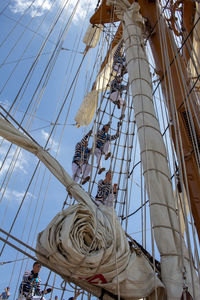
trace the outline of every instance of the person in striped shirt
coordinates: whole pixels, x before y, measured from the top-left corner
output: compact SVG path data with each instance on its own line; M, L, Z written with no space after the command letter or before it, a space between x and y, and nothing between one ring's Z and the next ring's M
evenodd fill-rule
M122 80L122 78L118 76L117 75L113 81L112 79L110 90L110 94L109 98L113 103L117 105L118 109L122 108L121 109L121 119L123 119L125 115L126 103L125 99L122 98L122 91L127 89L127 86L121 84Z
M103 153L105 156L105 160L106 160L111 156L110 147L111 146L110 142L113 140L117 139L119 136L119 127L121 124L121 122L118 122L118 126L117 131L115 135L112 135L108 134L108 131L110 127L110 123L105 124L102 128L101 130L98 130L96 140L95 150L94 153L96 157L97 166L99 169L98 174L101 174L104 170L105 172L105 168L102 167L102 162L101 162Z
M82 184L85 184L90 178L89 173L90 175L91 169L91 167L88 162L91 153L91 149L88 148L88 142L89 138L92 133L92 130L90 130L83 138L81 141L76 144L75 148L75 152L72 163L72 167L73 179L74 180L77 182L82 178ZM82 173L82 177L81 175Z
M41 267L41 265L38 261L34 262L32 271L25 271L22 282L20 285L19 294L18 300L23 300L28 299L33 300L37 300L41 299L45 300L45 298L41 296L44 294L50 293L52 289L50 288L47 289L43 291L42 292L40 287L41 283L41 280L38 274L39 274Z
M106 174L105 179L98 182L98 188L95 200L97 204L102 204L112 208L113 205L113 201L117 196L117 184L112 185L112 172L109 170Z
M123 42L121 42L117 48L114 54L113 59L113 68L112 66L113 70L118 74L116 75L122 76L123 76L123 75L126 71L126 60L122 52L123 46Z

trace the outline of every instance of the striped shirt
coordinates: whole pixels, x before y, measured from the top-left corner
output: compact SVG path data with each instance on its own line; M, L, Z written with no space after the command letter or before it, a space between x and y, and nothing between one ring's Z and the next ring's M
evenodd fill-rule
M112 93L116 91L122 92L120 91L126 90L127 87L124 85L122 85L120 81L116 78L113 80L112 80L111 84L110 93Z
M91 149L89 149L86 145L85 147L85 142L88 141L89 136L88 134L84 136L84 137L81 141L76 144L75 149L75 153L73 158L73 162L79 165L83 164L88 163L89 157L90 157Z
M115 52L114 51L113 59L115 63L117 59L120 55L121 57L122 52L123 42L121 41L118 46Z
M113 64L120 63L123 65L124 65L126 60L125 59L125 58L122 53L123 43L122 41L118 46L113 56Z
M40 288L41 280L39 276L38 276L35 278L30 278L30 276L34 275L33 271L25 271L22 282L20 285L20 291L19 291L21 295L30 296L38 296L42 295L42 292Z
M119 132L117 131L118 132L114 135L110 135L107 133L105 131L104 126L102 129L97 132L96 147L99 148L102 152L105 143L108 141L111 141L117 139L119 136Z
M111 183L105 182L103 181L105 180L100 180L98 183L98 187L97 194L95 198L95 200L104 202L110 194L114 194L116 197L116 193L113 192L113 187Z

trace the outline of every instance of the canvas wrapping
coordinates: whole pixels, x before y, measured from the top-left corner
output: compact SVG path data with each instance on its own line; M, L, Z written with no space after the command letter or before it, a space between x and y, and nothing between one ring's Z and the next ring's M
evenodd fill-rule
M120 295L123 299L137 299L150 296L148 299L155 299L155 288L160 295L159 299L163 299L163 284L157 277L154 271L147 260L143 255L137 255L135 251L131 251L124 232L115 213L113 208L109 208L102 205L97 207L86 192L82 189L80 185L74 182L61 165L46 151L41 148L38 144L31 140L5 120L0 119L0 135L9 141L35 154L58 179L62 182L78 203L57 214L44 231L38 235L37 246L37 250L42 254L37 256L44 264L54 269L66 280L72 279L83 288L91 292L98 297L100 297L102 288L107 290L116 295ZM109 295L105 294L104 299L111 299Z
M155 275L152 268L143 256L136 255L136 252L131 253L125 234L112 208L109 208L102 205L96 209L95 215L88 207L78 204L70 207L58 214L54 218L45 230L39 234L37 242L37 250L44 254L47 258L49 264L59 269L61 273L77 280L81 279L98 286L102 287L115 295L119 294L123 299L136 299L150 295L154 291L154 286L162 288L162 284ZM38 257L42 261L43 257Z

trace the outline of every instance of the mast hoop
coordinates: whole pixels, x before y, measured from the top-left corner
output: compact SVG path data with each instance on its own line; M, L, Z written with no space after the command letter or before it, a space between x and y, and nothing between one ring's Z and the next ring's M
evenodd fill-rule
M173 207L167 204L156 202L152 202L154 203L149 202L149 206L156 205L158 205L166 207L172 210L177 214L177 209L176 209Z
M142 125L141 124L138 128L138 131L143 128L150 128L156 131L158 132L156 133L160 133L159 134L162 138L162 134L159 129L160 128L157 128L153 126L145 124Z
M149 168L147 169L144 171L143 170L143 175L147 173L147 172L151 172L154 171L158 172L167 178L171 185L171 180L170 179L167 175L167 174L158 169L154 168Z

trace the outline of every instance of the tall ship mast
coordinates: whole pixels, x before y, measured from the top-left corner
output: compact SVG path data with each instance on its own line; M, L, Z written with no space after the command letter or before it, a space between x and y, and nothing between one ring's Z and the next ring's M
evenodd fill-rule
M0 126L1 146L0 155L1 187L0 263L2 280L1 287L10 286L12 299L40 299L49 297L43 294L39 297L32 285L31 294L22 293L19 287L24 273L36 259L43 266L42 275L44 290L49 289L51 299L57 295L59 299L74 298L88 299L95 297L102 299L136 299L181 300L200 299L199 257L200 225L199 129L200 57L200 5L198 1L148 0L103 0L96 3L79 0L75 3L71 1L34 1L28 2L15 0L0 5L0 16L4 29L1 39L1 81Z

